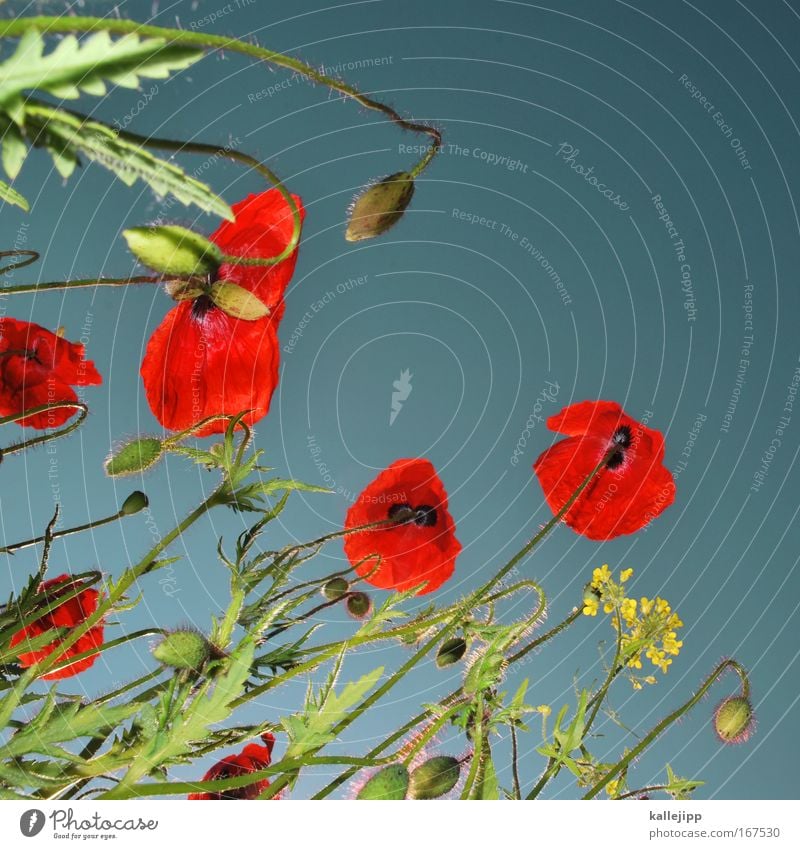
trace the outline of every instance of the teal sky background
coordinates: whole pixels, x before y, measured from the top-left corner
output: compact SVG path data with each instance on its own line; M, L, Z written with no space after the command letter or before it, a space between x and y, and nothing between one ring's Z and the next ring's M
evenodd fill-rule
M233 146L267 161L307 205L304 237L281 328L281 384L256 439L278 474L332 487L335 495L295 495L268 539L270 547L336 530L360 488L397 457L427 456L441 472L464 549L454 577L436 597L450 602L491 576L550 516L530 465L556 437L534 418L583 399L609 398L666 435L666 463L676 476L677 502L643 532L600 544L560 526L520 569L550 594L549 623L571 610L596 565L634 569L633 594L666 597L685 621L683 651L657 685L636 693L621 680L610 697L629 732L604 717L597 725L596 754L611 758L686 699L723 656L734 656L749 668L759 725L748 745L723 748L711 732L711 710L737 683L730 676L637 762L631 787L659 781L667 761L679 775L705 780L697 798L798 798L798 653L800 405L787 408L788 389L800 365L798 318L800 2L551 0L541 4L503 0L370 0L352 3L232 1L159 3L131 0L118 4L122 16L247 38L302 59L443 130L443 152L419 180L412 207L398 226L380 240L351 245L342 238L346 208L361 184L413 165L418 138L317 85L228 54L214 55L172 79L82 100L78 107L136 132ZM116 576L210 491L216 479L187 461L172 458L139 480L110 481L101 470L109 448L138 433L159 433L137 375L144 345L171 305L163 290L144 286L4 298L0 311L81 337L105 380L84 393L92 416L67 442L7 459L0 468L0 532L7 543L41 533L59 501L65 527L112 513L134 487L148 492L151 512L53 546L52 572L98 568ZM160 217L210 233L217 221L85 166L64 184L43 152L32 153L15 186L32 201L32 213L2 207L2 246L38 249L41 263L5 277L6 283L139 273L120 232ZM143 603L106 630L109 637L151 625L208 627L227 595L226 573L214 555L219 536L232 543L243 518L217 511L172 548L180 562L142 581ZM607 618L584 619L507 677L508 691L528 677L531 704L573 704L575 680L586 687L603 675L596 644L613 636ZM359 754L455 685L461 670L440 671L426 662L335 746L342 753ZM95 695L152 668L147 639L109 653L68 687ZM179 161L232 202L264 187L256 176L235 165L186 156ZM242 719L276 718L299 707L306 683L298 680L248 708ZM405 648L383 646L355 655L344 677L403 663ZM35 566L35 552L23 552L3 562L0 595L19 588ZM541 767L539 722L522 740L521 775L530 788ZM331 545L301 576L321 575L345 565L340 545ZM410 370L411 391L393 425L389 421L393 383ZM62 11L66 4L6 2L0 14ZM296 795L310 796L331 774L320 768L299 783ZM329 634L344 637L354 624L337 611L326 612ZM511 785L507 740L495 746L501 785ZM565 776L548 787L547 798L569 798L576 792ZM440 751L460 753L465 744L449 731L439 741ZM78 14L107 14L110 3L72 4ZM610 200L571 166L578 164L610 189ZM520 597L505 613L519 618L532 602ZM194 777L202 766L175 770L176 778ZM556 383L555 400L536 400ZM19 436L7 425L1 445Z

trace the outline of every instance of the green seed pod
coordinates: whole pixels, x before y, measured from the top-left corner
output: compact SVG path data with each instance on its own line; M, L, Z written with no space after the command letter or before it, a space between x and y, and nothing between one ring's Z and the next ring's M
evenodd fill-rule
M128 516L137 514L149 506L149 501L145 493L138 491L134 491L126 498L120 510L120 514Z
M195 631L187 630L178 630L169 634L153 649L152 653L156 660L165 665L176 669L199 670L211 655L211 647L205 637Z
M322 587L321 590L322 595L329 601L336 601L342 598L349 590L349 582L341 577L329 579Z
M270 310L258 297L239 285L229 282L220 281L213 284L210 289L209 296L215 305L234 318L251 321L270 315Z
M414 180L408 172L397 172L366 188L355 201L350 212L348 225L345 236L346 240L353 242L376 237L386 232L399 221L411 201L414 191Z
M133 474L146 470L157 462L161 455L163 449L161 441L154 437L143 437L126 444L106 460L105 465L106 473L111 477Z
M380 770L367 781L356 796L357 800L400 800L405 799L409 784L409 772L403 764L394 764Z
M188 229L173 225L142 227L132 228L122 232L130 250L138 260L155 271L163 274L181 276L199 276L206 277L215 273L222 261L222 254L219 247L202 236Z
M366 593L360 592L355 592L348 596L346 603L347 612L355 619L365 619L372 612L372 602L370 598Z
M451 756L436 756L424 762L411 773L409 794L410 798L421 800L429 800L438 798L450 792L457 785L461 774L459 761Z
M755 717L753 708L748 698L744 696L734 696L723 700L716 709L713 722L715 731L721 742L728 744L739 744L748 740L755 725Z
M444 668L454 664L461 660L466 652L467 648L467 643L463 638L459 637L449 639L442 643L436 655L436 665L440 668Z

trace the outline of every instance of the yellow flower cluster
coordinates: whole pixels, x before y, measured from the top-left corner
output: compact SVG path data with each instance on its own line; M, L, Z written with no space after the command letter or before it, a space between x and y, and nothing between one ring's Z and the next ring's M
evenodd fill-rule
M627 666L633 669L641 669L643 655L663 673L667 672L673 657L678 655L684 642L677 639L677 632L684 624L666 600L658 597L651 599L644 597L638 600L627 596L625 585L634 573L632 569L621 570L617 584L607 564L594 570L591 583L584 598L583 615L596 616L602 603L604 614L614 614L611 621L615 629L623 628L620 637L622 656ZM634 688L641 689L643 683L656 683L656 678L652 675L642 678L632 678Z

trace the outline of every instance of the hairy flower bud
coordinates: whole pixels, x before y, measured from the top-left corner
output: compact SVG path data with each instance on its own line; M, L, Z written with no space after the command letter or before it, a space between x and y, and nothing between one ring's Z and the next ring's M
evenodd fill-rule
M232 282L219 281L212 285L209 292L209 297L215 305L234 318L251 321L270 315L270 309L255 295L246 289Z
M414 180L408 172L397 172L367 187L354 202L349 215L349 221L345 236L347 240L352 242L376 237L383 234L399 221L411 201L414 191Z
M721 742L728 744L739 744L748 740L753 730L755 723L755 716L753 708L747 696L740 695L726 698L718 705L713 718L714 729Z
M105 469L108 475L114 477L142 472L157 462L161 455L163 448L161 440L154 437L143 437L127 443L105 461Z
M400 800L405 799L409 784L409 772L403 764L393 764L378 771L368 779L356 796L357 800Z
M148 507L149 501L145 493L138 491L133 491L125 500L120 510L120 514L128 516L137 514Z
M414 799L423 800L436 799L450 792L460 780L461 766L458 760L451 756L436 756L426 761L412 771L410 777L409 796Z
M322 595L329 601L336 601L342 598L349 590L349 582L345 579L341 577L337 577L331 579L324 584L321 589Z
M204 237L185 228L173 225L131 228L122 232L130 250L138 260L152 269L163 274L186 277L195 275L204 277L215 273L222 261L222 253L218 247Z
M165 665L176 669L199 670L212 654L211 647L203 635L191 630L178 630L169 634L153 649L152 653L156 660Z
M442 643L436 655L436 663L437 667L442 668L455 664L463 657L467 649L467 643L463 638L459 637L449 639Z
M372 612L372 602L370 596L363 592L354 592L348 596L346 603L347 612L355 619L365 619Z

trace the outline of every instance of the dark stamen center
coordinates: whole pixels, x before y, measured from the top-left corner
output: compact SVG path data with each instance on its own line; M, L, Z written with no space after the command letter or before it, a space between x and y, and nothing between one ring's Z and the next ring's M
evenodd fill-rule
M405 502L392 505L388 511L388 518L398 523L412 523L421 527L430 527L435 525L437 520L437 513L436 508L428 505L421 505L416 508Z
M625 449L629 448L632 442L632 434L629 426L624 425L616 429L612 437L612 444L620 449L616 451L611 455L606 464L608 468L613 469L619 467L623 462L625 458Z

